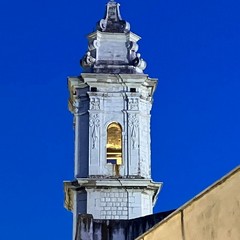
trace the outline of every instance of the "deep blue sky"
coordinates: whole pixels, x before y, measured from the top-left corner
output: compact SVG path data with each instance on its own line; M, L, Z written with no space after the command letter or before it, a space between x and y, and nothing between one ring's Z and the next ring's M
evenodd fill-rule
M50 240L57 239L62 240L71 239L72 214L63 209L63 193L62 184L63 180L71 180L73 175L73 142L72 117L67 108L68 91L66 79L68 75L72 76L81 74L79 60L87 49L86 35L95 29L95 23L103 17L106 0L93 0L89 1L77 0L43 0L39 1L25 0L21 1L10 0L0 2L0 107L1 111L0 126L0 151L1 163L0 167L1 197L0 231L1 239L8 240L18 239L25 240ZM240 32L240 2L235 0L153 0L149 1L129 0L120 0L122 17L131 23L131 30L142 37L139 51L148 64L146 71L150 76L159 78L152 114L152 150L153 180L163 181L164 185L155 210L162 211L178 207L228 172L240 163Z

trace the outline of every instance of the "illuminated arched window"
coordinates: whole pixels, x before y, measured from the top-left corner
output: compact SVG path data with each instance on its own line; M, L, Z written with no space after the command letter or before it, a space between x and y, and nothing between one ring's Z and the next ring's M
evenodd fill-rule
M114 123L109 124L109 125L107 128L107 142L106 149L107 159L107 163L111 163L117 165L121 165L122 163L122 129L120 124L114 122Z

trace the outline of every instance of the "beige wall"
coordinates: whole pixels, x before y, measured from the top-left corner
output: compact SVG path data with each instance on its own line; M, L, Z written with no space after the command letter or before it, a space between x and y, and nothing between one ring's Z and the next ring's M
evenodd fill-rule
M138 238L138 240L214 240L240 240L240 166L190 201L187 203L149 231Z

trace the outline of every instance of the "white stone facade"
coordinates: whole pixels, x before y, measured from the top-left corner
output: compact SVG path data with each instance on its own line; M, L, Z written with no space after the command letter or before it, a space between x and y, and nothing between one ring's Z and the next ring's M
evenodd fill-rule
M110 123L115 122L121 125L122 129L123 148L123 163L119 167L120 177L130 177L151 178L150 143L150 112L152 105L152 95L157 80L148 78L148 75L131 75L124 74L120 75L112 74L92 74L82 74L80 78L69 78L69 88L71 95L69 106L75 117L75 177L77 178L93 176L114 177L113 166L106 161L107 128ZM131 92L133 88L135 92Z

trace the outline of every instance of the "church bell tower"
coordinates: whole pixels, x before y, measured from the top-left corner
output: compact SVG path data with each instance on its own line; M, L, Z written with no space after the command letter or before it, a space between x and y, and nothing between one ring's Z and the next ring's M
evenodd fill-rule
M64 182L65 196L65 207L73 213L73 223L75 228L78 214L92 214L94 219L132 219L151 214L162 184L151 181L150 126L150 112L152 105L154 91L157 83L157 79L150 78L143 72L146 66L146 62L141 57L138 51L138 42L140 37L130 31L130 24L122 19L120 13L120 4L110 0L106 6L105 17L97 23L96 31L88 35L88 49L81 61L83 72L79 77L68 77L68 86L70 94L69 103L69 109L74 117L75 148L74 167L74 180Z

